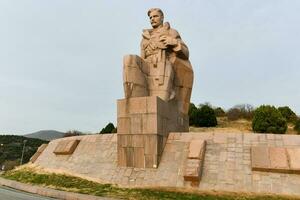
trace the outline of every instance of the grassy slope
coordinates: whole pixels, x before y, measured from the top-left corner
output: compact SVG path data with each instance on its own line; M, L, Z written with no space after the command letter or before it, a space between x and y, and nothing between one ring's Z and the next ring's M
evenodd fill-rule
M137 200L171 200L177 199L198 200L231 200L229 199L238 200L278 200L297 199L292 197L277 196L263 195L259 196L249 195L223 193L194 193L180 192L172 190L162 189L137 189L121 188L114 186L110 184L101 184L83 179L75 177L58 174L37 173L29 169L22 168L17 170L9 171L2 175L5 178L31 184L37 185L41 185L61 190L93 195L100 196L112 197L124 199Z

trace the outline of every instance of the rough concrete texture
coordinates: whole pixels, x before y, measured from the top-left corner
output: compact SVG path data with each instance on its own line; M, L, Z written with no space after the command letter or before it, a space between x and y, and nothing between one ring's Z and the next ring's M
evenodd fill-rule
M300 136L290 135L256 134L214 133L205 132L201 133L170 133L168 138L160 164L157 169L148 169L117 167L117 134L82 136L75 137L81 141L72 155L55 155L53 151L58 143L63 140L74 140L74 137L66 138L51 141L46 149L44 150L35 163L47 170L57 172L62 172L87 178L104 183L112 183L127 187L186 187L191 187L189 183L184 181L183 174L188 157L190 141L197 140L206 140L206 148L201 181L197 188L203 191L212 190L223 191L246 192L257 192L281 194L300 195L300 175L296 174L288 174L251 171L251 158L250 154L252 146L289 147L299 147L300 143ZM295 159L294 165L299 164L299 158L296 152L292 153L298 160Z

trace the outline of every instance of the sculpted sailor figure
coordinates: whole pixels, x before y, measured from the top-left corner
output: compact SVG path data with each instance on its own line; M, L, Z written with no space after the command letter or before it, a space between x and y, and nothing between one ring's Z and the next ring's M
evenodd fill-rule
M191 93L193 82L193 72L192 67L189 61L189 52L187 47L182 40L178 32L170 27L168 22L164 23L164 13L158 8L153 8L148 11L148 14L152 28L144 30L142 34L141 49L141 57L134 55L128 55L124 57L124 66L123 73L125 98L133 97L152 96L157 96L167 102L176 102L179 111L184 114L187 114L190 101Z

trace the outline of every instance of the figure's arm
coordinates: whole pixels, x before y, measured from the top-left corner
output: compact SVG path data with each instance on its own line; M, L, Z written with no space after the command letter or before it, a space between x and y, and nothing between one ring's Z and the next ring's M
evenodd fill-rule
M140 53L140 55L142 59L145 59L145 53L144 44L144 40L143 38L140 44L141 55Z
M163 36L161 37L161 41L162 41L167 45L171 46L173 51L177 54L177 56L183 59L188 59L189 57L189 52L188 48L182 40L179 34L176 30L173 29L169 31L169 36Z

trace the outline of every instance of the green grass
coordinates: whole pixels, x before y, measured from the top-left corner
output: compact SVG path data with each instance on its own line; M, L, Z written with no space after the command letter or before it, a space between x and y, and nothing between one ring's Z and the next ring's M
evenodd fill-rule
M9 171L3 174L2 177L5 178L25 183L28 183L36 185L40 185L66 191L76 192L84 194L96 195L97 196L113 197L122 199L137 200L172 200L176 199L197 200L261 200L282 200L293 199L288 197L278 196L268 196L270 195L259 196L240 194L222 194L196 193L178 192L172 191L165 189L139 189L137 188L133 189L116 187L116 186L109 184L101 184L83 179L75 177L58 174L44 174L36 173L31 170L24 169L15 170Z

